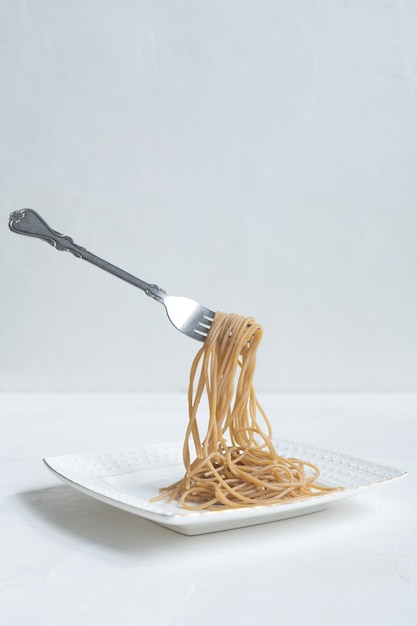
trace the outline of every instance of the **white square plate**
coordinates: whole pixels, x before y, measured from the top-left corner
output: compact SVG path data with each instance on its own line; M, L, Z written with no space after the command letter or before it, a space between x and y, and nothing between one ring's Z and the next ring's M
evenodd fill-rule
M287 457L296 457L316 464L321 472L321 484L343 487L343 491L329 492L322 495L293 502L264 506L214 511L189 511L181 508L176 502L170 503L163 501L153 503L149 500L159 493L159 488L170 484L181 478L184 473L182 461L182 442L158 444L44 458L45 465L60 479L88 495L114 506L130 512L163 526L186 535L195 535L270 522L298 516L326 509L332 502L361 493L365 489L405 475L406 472L335 452L293 442L281 440L275 443L278 454Z

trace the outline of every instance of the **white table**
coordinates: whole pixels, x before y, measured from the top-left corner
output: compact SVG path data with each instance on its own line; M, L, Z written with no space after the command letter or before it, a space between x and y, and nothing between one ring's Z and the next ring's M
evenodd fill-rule
M216 623L265 626L310 624L405 626L417 623L417 453L417 395L265 395L260 398L273 424L275 436L302 441L409 470L408 476L340 502L319 513L275 523L193 537L181 535L93 499L58 481L42 464L42 457L182 439L186 420L185 395L91 394L4 394L0 396L0 458L2 470L0 512L0 623L4 626L37 624L48 625L153 626L211 626Z

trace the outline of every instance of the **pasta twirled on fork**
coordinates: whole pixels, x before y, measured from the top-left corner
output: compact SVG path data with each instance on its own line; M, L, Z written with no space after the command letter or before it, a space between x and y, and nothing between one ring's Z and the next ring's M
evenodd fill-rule
M285 458L278 455L272 442L272 431L270 423L256 396L253 381L256 364L256 353L263 334L263 329L253 318L217 312L205 342L192 363L188 393L189 415L183 450L185 474L181 480L160 490L160 495L153 500L166 498L170 501L177 499L183 508L195 510L205 509L232 508L281 503L317 495L332 489L318 484L319 469L311 463L294 458ZM197 419L198 408L204 398L208 404L208 420L204 437L200 433L201 426Z

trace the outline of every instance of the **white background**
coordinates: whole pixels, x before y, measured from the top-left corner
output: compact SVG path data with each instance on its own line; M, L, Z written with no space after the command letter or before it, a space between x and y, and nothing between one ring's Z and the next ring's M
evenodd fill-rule
M8 232L9 212L32 206L55 228L104 258L172 293L192 297L212 308L255 316L266 328L257 371L258 391L417 391L417 3L411 0L296 1L62 0L0 0L0 299L0 390L45 390L184 391L190 363L199 345L173 330L160 306L132 287L44 243Z

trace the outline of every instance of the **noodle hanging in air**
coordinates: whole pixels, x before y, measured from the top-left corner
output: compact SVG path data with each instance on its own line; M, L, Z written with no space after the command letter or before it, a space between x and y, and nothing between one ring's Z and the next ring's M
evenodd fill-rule
M160 495L152 500L167 498L170 502L177 499L183 508L195 510L246 507L286 502L317 495L334 489L317 484L319 470L314 464L294 458L285 458L278 455L272 442L272 431L270 423L256 396L253 384L257 349L263 334L263 329L253 318L217 312L207 337L192 363L188 393L189 419L183 450L185 476L173 485L160 489ZM200 435L201 424L197 422L197 413L202 399L208 401L208 421L205 436ZM194 459L191 451L194 447Z

